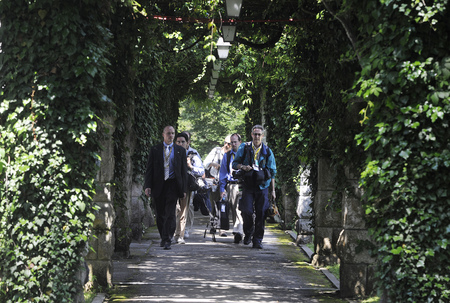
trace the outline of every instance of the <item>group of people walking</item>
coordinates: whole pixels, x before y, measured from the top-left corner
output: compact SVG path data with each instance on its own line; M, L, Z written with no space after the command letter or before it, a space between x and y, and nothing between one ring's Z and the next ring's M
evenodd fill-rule
M161 239L160 246L167 250L171 248L172 243L184 244L193 225L194 211L193 201L195 192L188 190L188 173L192 174L197 177L205 176L213 179L217 186L208 190L208 196L212 202L225 198L230 205L233 228L234 243L238 244L242 241L246 245L253 243L253 248L261 249L265 225L265 213L269 206L269 198L276 199L275 186L276 165L273 153L268 146L263 143L264 129L261 125L255 125L251 130L252 141L243 143L239 134L235 133L225 138L224 146L214 148L208 155L203 163L198 152L190 146L191 133L187 132L175 133L174 127L166 126L163 131L163 142L154 146L150 150L147 164L144 187L146 196L152 196L152 201L156 214L156 222ZM226 236L225 231L221 230L221 236Z

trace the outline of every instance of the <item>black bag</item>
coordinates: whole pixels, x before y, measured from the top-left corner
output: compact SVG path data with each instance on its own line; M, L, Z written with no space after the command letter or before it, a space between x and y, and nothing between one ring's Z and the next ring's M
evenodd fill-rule
M259 185L265 183L265 175L263 170L261 168L260 170L254 171L253 172L253 178L254 184Z
M271 178L271 174L269 169L268 168L264 168L257 171L253 170L247 171L248 172L243 172L243 174L241 178L244 182L247 187L250 187L257 186L265 184L265 182Z
M211 211L207 208L211 207L205 204L207 204L207 196L206 198L207 193L196 193L193 199L194 211L200 210L201 214L205 216L208 216L210 212Z
M264 169L263 167L264 175L264 179L265 181L271 179L272 177L270 170L266 167Z
M220 229L228 230L230 228L229 219L229 209L230 209L228 201L220 200L216 202L218 213L220 225Z
M198 191L204 189L206 189L207 185L206 180L205 181L202 177L198 177L194 176L191 172L188 172L188 190L191 191Z

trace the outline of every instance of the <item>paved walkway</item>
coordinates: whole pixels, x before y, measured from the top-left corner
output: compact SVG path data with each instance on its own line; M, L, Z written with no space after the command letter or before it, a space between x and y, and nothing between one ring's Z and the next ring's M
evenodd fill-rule
M141 243L131 243L131 257L127 259L114 260L114 289L105 303L130 302L268 302L349 302L339 298L336 287L326 277L323 273L307 264L308 259L301 249L293 244L291 237L282 231L277 229L275 224L267 226L262 250L254 249L250 245L234 244L231 232L227 238L216 235L216 242L212 242L212 235L208 232L204 238L205 227L209 219L196 212L194 231L184 244L173 244L171 250L165 250L159 246L159 236L156 228L150 228L144 236Z

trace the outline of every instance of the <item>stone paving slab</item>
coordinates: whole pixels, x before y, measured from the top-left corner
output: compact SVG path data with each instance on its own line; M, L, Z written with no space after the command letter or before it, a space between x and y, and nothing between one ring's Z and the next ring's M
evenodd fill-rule
M165 250L159 246L159 237L156 228L150 228L139 243L131 243L131 258L113 260L113 279L114 289L104 301L109 303L128 302L293 302L349 302L339 298L338 290L321 271L314 268L307 263L309 259L302 252L283 231L267 227L262 250L254 249L250 245L234 244L232 235L225 237L216 236L216 242L212 242L212 236L207 232L204 238L204 233L208 218L196 212L194 231L184 244L173 244L171 250Z

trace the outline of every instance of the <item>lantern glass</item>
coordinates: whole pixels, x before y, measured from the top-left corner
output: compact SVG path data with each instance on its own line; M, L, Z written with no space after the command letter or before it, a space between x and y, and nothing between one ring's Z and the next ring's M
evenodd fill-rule
M224 42L222 37L220 37L217 42L217 47L218 55L220 59L225 59L228 57L229 49L229 47L232 45L228 42Z
M239 17L242 6L242 0L225 0L226 13L229 18L237 18Z
M235 38L236 34L236 25L228 24L224 25L222 25L223 36L223 40L226 42L233 42Z

